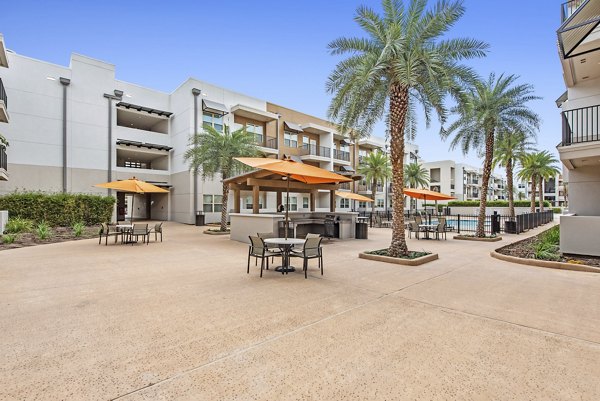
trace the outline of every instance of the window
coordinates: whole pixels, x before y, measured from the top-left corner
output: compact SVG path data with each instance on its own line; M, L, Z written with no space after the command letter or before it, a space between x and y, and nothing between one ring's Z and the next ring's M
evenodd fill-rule
M252 203L253 197L251 196L249 196L245 198L245 208L251 210L253 209L253 201ZM259 196L259 209L262 209L263 207L263 200L261 196Z
M297 148L298 146L298 134L287 131L284 131L284 145L288 147Z
M367 206L367 202L363 201L359 201L359 208L366 208Z
M340 143L339 148L339 150L345 152L349 152L349 145L342 143Z
M376 207L381 208L385 207L384 206L384 199L380 198L376 200Z
M350 206L350 201L349 199L341 198L340 201L340 208L349 208Z
M214 212L216 213L220 213L222 209L222 195L203 195L203 211L206 213L210 213Z
M303 208L305 209L309 208L309 197L303 197Z
M144 163L137 161L125 161L124 163L124 167L131 168L147 168L146 165L146 163Z
M203 125L205 126L209 126L220 132L223 132L223 116L218 114L212 113L204 110L203 115Z
M264 139L264 134L263 132L264 130L262 125L258 125L253 123L246 123L246 131L254 134L254 136L256 143L262 144Z
M298 210L298 206L297 201L298 201L297 197L289 197L289 211L296 211ZM288 206L286 205L288 204L286 199L284 197L283 201L284 203L284 207Z

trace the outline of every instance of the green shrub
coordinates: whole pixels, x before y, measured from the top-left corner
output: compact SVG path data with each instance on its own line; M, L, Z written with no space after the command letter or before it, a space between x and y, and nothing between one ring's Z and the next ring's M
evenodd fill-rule
M539 235L538 239L532 244L532 248L535 258L543 260L557 261L561 259L559 250L560 236L560 226L555 226Z
M555 214L562 214L562 208L560 207L555 207L553 208L552 209Z
M27 219L16 217L10 217L9 220L5 226L5 232L11 234L16 234L31 231L33 228L33 222Z
M460 207L479 207L481 201L450 201L447 206L453 207L451 206ZM500 200L495 201L487 201L487 207L508 207L508 201ZM530 207L530 201L526 200L520 201L514 201L514 207ZM544 207L549 207L551 206L548 201L544 201ZM536 208L540 204L536 201Z
M37 237L42 240L49 238L51 234L50 226L45 222L41 221L37 226L35 230Z
M1 237L3 245L4 244L12 244L15 240L16 239L16 235L14 234L6 234Z
M38 223L44 221L50 226L57 226L70 227L77 222L81 222L87 226L96 225L100 223L110 221L116 198L103 196L80 194L65 194L61 193L51 194L36 192L16 193L0 196L0 210L9 210L9 216L24 219L28 219Z
M80 237L82 234L85 227L85 226L82 222L78 222L74 224L72 228L73 229L73 233L75 237Z

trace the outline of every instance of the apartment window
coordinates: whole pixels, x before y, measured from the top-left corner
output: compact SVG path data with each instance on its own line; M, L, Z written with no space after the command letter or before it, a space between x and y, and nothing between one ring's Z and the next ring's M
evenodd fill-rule
M309 197L303 197L303 208L305 209L309 208Z
M284 145L288 147L297 148L298 146L298 134L287 131L284 131Z
M245 209L250 210L254 209L253 208L253 197L251 196L249 196L245 198ZM261 196L259 196L259 209L263 209L263 200Z
M124 163L124 167L131 168L147 168L146 165L146 163L144 163L137 161L125 161Z
M221 212L222 206L222 195L203 195L203 210L205 213L220 212Z
M341 198L340 201L340 208L349 208L350 206L350 201L349 199Z
M205 126L209 126L213 128L217 131L219 132L223 132L223 116L219 114L212 113L204 110L203 115L203 125Z
M298 206L297 201L298 201L297 197L289 197L289 211L296 211L298 210ZM285 198L284 200L284 207L286 207L288 203L287 202Z
M381 198L376 200L376 207L381 208L385 207L384 206L384 199Z
M367 207L367 203L363 201L359 201L359 206L357 207L361 208L365 208Z
M255 139L256 143L262 144L264 139L264 129L262 125L252 124L254 123L246 123L246 131L253 134Z

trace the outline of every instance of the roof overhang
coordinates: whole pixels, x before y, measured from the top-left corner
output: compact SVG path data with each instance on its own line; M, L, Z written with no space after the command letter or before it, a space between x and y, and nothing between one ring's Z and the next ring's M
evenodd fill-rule
M169 118L173 113L171 112L161 110L147 107L133 104L124 102L120 102L115 105L120 108L130 110L134 110L138 112L144 112L150 114L157 115L157 116Z
M302 124L302 130L311 133L319 135L328 134L334 132L334 130L335 129L324 126L313 123Z
M303 131L302 127L298 124L292 122L286 121L284 121L284 126L289 130L297 132L303 132Z
M220 103L204 99L203 98L202 103L202 110L205 111L220 115L225 115L229 113L229 112L226 106Z
M253 108L245 105L237 104L231 108L230 112L235 115L262 122L269 122L273 121L278 120L278 115L274 113Z
M386 144L379 143L378 141L371 139L363 139L358 142L359 147L363 148L374 149L383 149L385 145Z
M600 49L600 40L588 40L596 28L600 23L600 2L593 0L585 0L563 23L557 31L560 52L563 59L566 59L592 52Z
M4 42L4 39L2 34L0 34L0 67L4 67L8 68L8 62L6 50Z
M555 100L557 101L555 101L558 108L562 107L563 103L565 103L568 99L568 91L565 91L560 97Z

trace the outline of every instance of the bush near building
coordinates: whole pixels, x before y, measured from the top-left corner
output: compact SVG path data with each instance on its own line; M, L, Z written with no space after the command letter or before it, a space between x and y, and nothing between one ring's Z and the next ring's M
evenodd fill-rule
M34 193L16 193L0 196L0 210L8 210L10 218L17 218L30 220L38 224L44 222L50 226L58 226L69 227L76 223L83 222L87 227L111 220L115 201L113 197L82 194L68 194L58 193L52 194L36 192Z
M479 201L450 201L446 206L453 207L451 206L460 207L479 207L480 203ZM498 200L496 201L487 201L487 207L509 207L508 201ZM523 200L521 201L514 201L514 207L530 207L531 204L529 200ZM548 201L544 201L544 207L549 207L551 206ZM539 205L536 201L536 207Z

